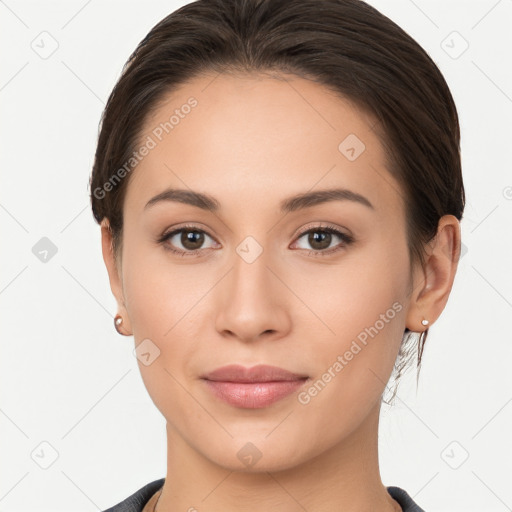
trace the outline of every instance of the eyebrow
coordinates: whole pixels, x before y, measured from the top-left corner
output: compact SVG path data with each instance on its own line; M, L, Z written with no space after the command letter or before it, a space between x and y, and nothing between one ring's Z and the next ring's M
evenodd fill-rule
M301 193L281 201L280 206L281 213L293 212L320 204L333 201L349 201L361 204L371 209L376 210L371 202L365 197L357 193L347 189L342 188L328 189L311 192ZM158 203L163 202L177 202L216 212L220 210L221 206L218 200L207 194L189 190L169 188L158 194L149 200L143 209L146 210Z

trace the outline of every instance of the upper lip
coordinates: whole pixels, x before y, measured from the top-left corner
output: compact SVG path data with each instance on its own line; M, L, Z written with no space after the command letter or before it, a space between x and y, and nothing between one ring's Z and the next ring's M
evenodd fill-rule
M307 375L296 374L279 367L267 365L257 365L250 368L234 364L232 365L224 366L216 369L208 374L202 376L203 379L214 381L235 382L261 382L284 381L293 381L307 378Z

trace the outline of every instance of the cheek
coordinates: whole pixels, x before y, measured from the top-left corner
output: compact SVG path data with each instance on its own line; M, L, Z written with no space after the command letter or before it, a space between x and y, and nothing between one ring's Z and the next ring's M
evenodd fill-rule
M189 365L198 351L200 332L205 326L200 324L207 316L203 310L205 303L201 301L212 285L212 280L186 265L173 265L161 254L154 256L159 250L147 251L135 246L128 250L123 272L124 276L124 288L135 344L139 369L145 386L154 404L170 422L182 416L194 416L197 412L194 407L195 403L182 386L187 387L192 374Z
M351 410L354 415L362 417L381 395L393 369L405 326L406 305L404 300L407 283L406 276L402 269L406 267L405 252L381 246L379 258L375 258L374 251L347 257L340 266L325 265L312 272L303 272L294 289L307 305L310 311L305 311L298 330L309 334L304 337L315 342L303 345L309 360L315 361L316 379L303 397L303 402L319 405L331 404L337 412Z
M392 251L393 257L386 258L385 248L380 248L380 258L375 258L373 249L369 248L363 252L349 254L337 264L324 264L314 266L310 263L301 263L295 267L281 268L281 274L299 299L294 301L295 313L300 313L296 320L301 326L298 330L315 331L318 339L323 340L329 345L342 346L347 341L355 338L377 322L377 330L382 331L383 337L394 337L391 330L403 320L400 310L405 309L404 294L407 283L402 269L405 265L400 260L400 255Z
M200 351L199 346L208 329L212 329L211 313L207 312L209 294L216 281L216 276L206 266L183 263L173 263L163 249L153 248L143 248L141 244L127 245L127 257L123 266L124 287L127 306L136 347L145 342L151 348L146 339L155 345L158 356L151 365L147 366L139 360L139 367L146 384L153 397L152 389L158 394L162 386L167 387L162 399L168 398L176 384L172 377L182 382L193 374L190 364Z
M392 371L401 340L404 309L399 301L392 301L391 295L380 289L371 300L357 302L361 308L353 314L354 308L338 311L337 319L333 316L329 326L336 332L336 336L323 336L314 348L308 347L309 360L314 362L315 373L310 384L297 398L302 407L304 436L313 436L320 430L333 441L341 436L347 436L360 425L380 400Z
M126 303L136 343L145 338L155 338L162 342L171 337L176 326L180 326L181 320L199 299L203 288L200 267L184 263L175 263L162 247L143 239L141 234L137 240L136 234L127 233L124 253L123 268L123 280Z

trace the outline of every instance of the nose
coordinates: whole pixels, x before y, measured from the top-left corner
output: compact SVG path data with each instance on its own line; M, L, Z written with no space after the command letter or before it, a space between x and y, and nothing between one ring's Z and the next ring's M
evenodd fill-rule
M272 264L265 251L254 261L248 262L237 254L233 257L231 270L223 279L216 296L216 329L223 336L249 342L264 338L277 339L287 335L291 328L290 310L292 294L279 277L279 266Z

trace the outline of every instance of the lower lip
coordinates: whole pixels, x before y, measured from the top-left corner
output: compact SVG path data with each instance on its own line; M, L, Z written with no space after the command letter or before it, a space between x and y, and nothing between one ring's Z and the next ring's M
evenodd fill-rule
M296 391L305 384L306 379L287 381L258 382L250 383L215 381L211 381L204 379L209 388L217 397L231 405L242 408L253 409L266 407L274 403Z

